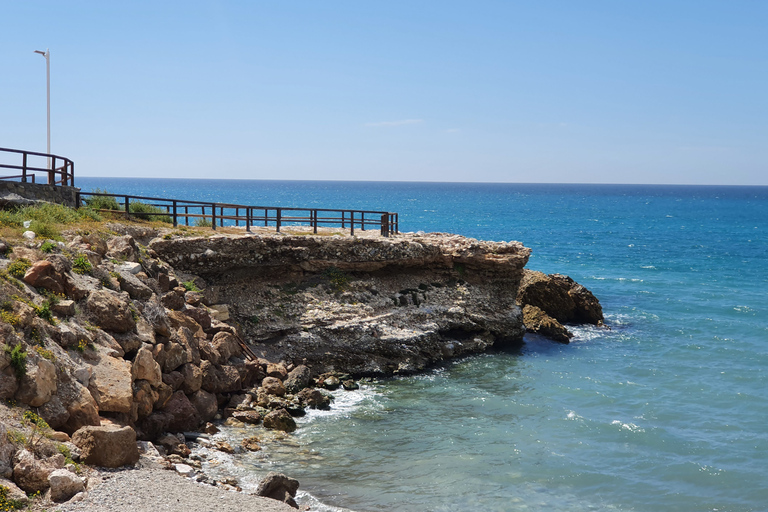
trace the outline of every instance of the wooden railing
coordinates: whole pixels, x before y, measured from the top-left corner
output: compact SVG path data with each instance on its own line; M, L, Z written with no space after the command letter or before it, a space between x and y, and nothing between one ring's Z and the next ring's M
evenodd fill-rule
M19 179L23 182L27 182L36 183L36 177L37 173L44 173L47 185L53 185L74 186L74 162L66 158L56 155L37 152L4 148L0 148L0 156L6 153L13 154L17 163L7 164L0 160L0 169L11 169L22 173L6 176L0 176L1 180ZM32 164L36 156L38 160L41 157L48 160L46 167L39 167ZM59 168L56 164L60 164Z
M209 226L213 229L227 225L232 226L244 226L249 233L253 226L275 226L277 233L285 226L309 225L316 234L319 227L328 226L351 230L349 234L354 235L356 227L363 231L371 228L380 230L382 236L399 233L399 217L397 213L378 211L338 209L278 207L272 206L255 206L161 198L94 192L79 192L77 206L85 206L90 201L85 198L106 197L114 198L119 209L99 209L99 211L119 212L124 215L148 218L167 218L175 227L182 222L188 227L192 219L193 225ZM152 207L156 211L146 212L130 204L140 203Z

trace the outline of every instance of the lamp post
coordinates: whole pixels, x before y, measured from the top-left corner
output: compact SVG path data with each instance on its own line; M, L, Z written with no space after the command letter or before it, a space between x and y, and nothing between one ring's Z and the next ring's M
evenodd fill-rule
M51 132L50 123L50 52L47 48L45 52L35 50L34 52L43 56L46 60L46 67L47 89L47 153L50 154L51 152L50 139ZM49 156L48 161L48 168L51 169L51 161Z

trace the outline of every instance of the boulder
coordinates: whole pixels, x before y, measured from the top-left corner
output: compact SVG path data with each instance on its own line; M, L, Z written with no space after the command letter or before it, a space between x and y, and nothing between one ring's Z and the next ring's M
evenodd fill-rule
M302 405L315 409L321 409L325 410L330 408L331 398L319 390L312 388L305 388L297 394L297 398Z
M118 280L120 284L120 288L128 293L132 299L147 300L153 295L153 290L143 283L136 276L130 272L124 271L118 271Z
M141 419L137 422L138 429L136 436L143 440L148 441L157 439L159 435L168 430L168 426L173 419L172 415L168 413L160 411L156 411L145 418Z
M199 366L196 366L191 363L186 363L181 366L178 371L184 379L181 385L181 390L190 395L200 390L202 383L202 372Z
M262 383L262 387L267 394L279 396L284 396L286 393L286 389L283 384L281 380L277 378L268 376L263 379Z
M185 302L184 295L172 290L164 294L160 297L160 301L163 306L168 309L176 311L180 310L185 307L186 303Z
M242 380L237 368L230 366L215 365L208 361L202 361L200 366L202 373L202 389L214 394L221 393L229 393L239 391L242 387Z
M45 491L48 487L48 476L56 469L59 462L64 462L52 458L44 461L35 458L34 454L26 449L22 449L14 456L13 480L22 490L28 493L33 493Z
M135 321L129 306L117 293L105 289L92 292L88 297L86 301L86 309L89 320L94 324L105 330L121 333L130 331L135 328Z
M211 319L210 315L205 307L196 307L187 305L182 311L182 312L194 320L205 330L211 327Z
M185 458L189 457L191 452L184 442L179 439L176 435L166 434L156 439L155 443L164 448L167 454L175 454Z
M154 360L153 353L149 345L143 345L138 351L134 359L132 366L132 378L135 380L147 380L151 386L157 387L162 381L162 373L160 365Z
M182 364L189 362L187 353L183 346L179 343L169 341L164 344L164 355L163 372L168 373L178 369Z
M59 385L57 395L61 402L67 411L68 417L64 423L60 427L70 435L84 426L100 426L100 418L98 412L98 406L92 394L79 381L73 380L65 382L63 380Z
M5 424L0 421L0 478L10 478L13 472L13 455L15 454L16 450L15 446L10 441L7 436L7 430Z
M296 430L296 423L292 416L284 409L278 409L273 411L272 411L265 416L263 420L264 427L275 430L278 430L286 432L292 432Z
M289 372L283 383L288 393L295 394L308 386L311 381L311 371L306 365L299 365Z
M20 381L19 388L16 394L16 399L33 407L39 407L49 401L52 395L56 392L57 386L56 369L54 364L47 360L40 358L33 364L28 361L26 373Z
M68 500L78 493L85 490L84 480L75 474L65 469L56 469L48 477L50 489L50 499L55 502L60 503Z
M133 405L132 412L135 412L135 419L143 418L149 415L153 412L154 405L157 401L160 395L153 388L147 380L136 380L133 384Z
M130 362L122 359L98 355L98 364L93 365L93 371L88 388L96 402L100 411L126 413L130 412L133 400L132 377L132 366Z
M535 306L539 308L562 324L569 323L602 325L604 320L602 310L598 300L590 291L567 276L559 274L552 274L548 275L537 271L525 270L518 290L517 299L518 304Z
M60 295L65 293L64 279L60 273L56 271L54 264L46 260L42 260L36 262L28 269L23 278L24 282L36 288L43 288L52 292Z
M188 398L197 411L202 421L207 422L213 420L218 411L218 403L215 395L204 390L200 389L194 393Z
M253 437L244 438L241 443L244 449L251 451L257 451L261 450L260 441L258 437L253 436Z
M107 243L107 253L106 255L112 258L125 261L136 262L138 261L139 250L134 239L129 234L124 236L117 236L110 239Z
M523 308L523 317L526 328L529 332L537 333L559 342L567 344L574 335L555 319L548 315L541 309L536 306L526 304Z
M167 413L172 417L166 428L172 432L180 432L193 430L199 426L202 421L200 415L195 407L188 398L182 391L176 391L170 398L162 409L163 412Z
M236 336L229 332L223 331L215 334L209 345L203 344L201 347L201 357L210 361L215 364L225 364L231 357L240 355L241 349Z
M277 378L283 380L287 377L288 371L282 363L268 363L266 369L266 373L268 376Z
M121 427L113 425L106 426L87 426L80 429L72 435L72 441L81 451L81 461L87 464L103 467L114 468L136 463L139 458L139 454L136 442L136 433L130 426Z
M265 478L260 481L256 491L257 496L267 497L284 502L295 508L299 508L294 499L300 483L297 480L290 478L283 474L275 472L269 472Z
M251 424L259 424L262 420L261 415L257 411L247 410L236 410L232 413L232 417L244 423Z

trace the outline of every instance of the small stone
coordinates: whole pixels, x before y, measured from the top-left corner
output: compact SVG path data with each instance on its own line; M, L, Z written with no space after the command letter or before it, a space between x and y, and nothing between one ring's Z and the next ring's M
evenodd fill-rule
M359 386L353 379L343 380L342 385L345 390L359 390Z
M287 411L283 409L278 409L267 414L264 418L263 423L266 428L288 432L293 432L297 429L295 421Z
M175 464L174 468L177 472L183 476L190 477L195 476L196 472L194 468L186 464Z
M229 443L222 441L216 441L218 442L214 443L214 448L225 453L232 454L233 454L235 450L234 449Z
M33 231L25 231L22 235L23 238L30 241L35 239L36 235Z
M256 436L243 439L241 443L244 448L249 451L257 451L261 450L261 446L259 444L260 440Z

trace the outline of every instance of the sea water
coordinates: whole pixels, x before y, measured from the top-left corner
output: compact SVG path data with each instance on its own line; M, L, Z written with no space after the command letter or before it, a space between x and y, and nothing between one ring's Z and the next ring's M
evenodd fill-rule
M767 187L727 187L234 181L133 180L81 178L78 186L131 194L263 205L387 210L399 213L401 231L443 231L489 240L518 240L534 250L528 268L567 274L593 291L601 301L610 330L578 326L569 346L528 335L522 350L485 354L456 361L418 376L372 381L355 392L339 392L332 412L308 414L283 448L240 457L228 466L246 476L280 470L300 480L305 500L319 510L391 511L515 510L544 511L768 511L768 203Z

